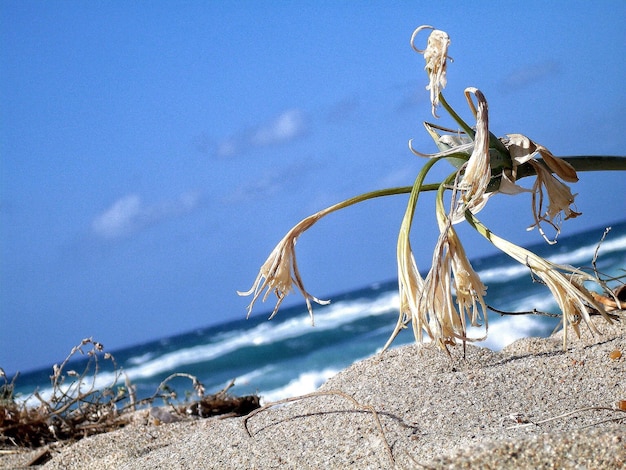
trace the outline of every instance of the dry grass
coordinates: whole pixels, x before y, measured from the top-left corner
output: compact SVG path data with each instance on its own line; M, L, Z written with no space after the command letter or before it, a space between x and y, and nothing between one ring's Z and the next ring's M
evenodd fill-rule
M51 378L52 395L45 398L37 390L25 400L16 400L14 393L17 375L10 380L0 368L0 377L5 381L0 387L0 446L4 449L36 448L58 442L72 442L91 435L113 431L130 424L134 411L162 402L166 408L159 410L161 419L154 422L164 422L203 418L214 416L242 416L260 406L259 397L255 395L239 397L227 394L234 381L218 393L206 395L203 385L192 375L181 373L173 374L164 380L150 398L136 400L133 386L111 354L104 352L103 345L88 337L74 348L60 365L54 365ZM187 378L192 382L193 393L186 392L182 403L178 403L178 393L168 385L173 378ZM96 380L105 363L114 368L113 382L104 387L96 387ZM69 368L70 362L76 355L86 356L87 362L81 374Z

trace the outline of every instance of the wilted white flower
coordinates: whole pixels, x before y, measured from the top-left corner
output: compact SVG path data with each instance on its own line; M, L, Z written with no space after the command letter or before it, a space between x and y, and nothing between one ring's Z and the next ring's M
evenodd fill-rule
M474 138L474 146L470 157L465 167L463 177L460 184L460 188L463 192L462 198L463 208L471 210L475 213L477 208L484 206L486 191L491 179L490 154L489 145L488 107L486 98L481 91L473 87L469 87L465 89L466 97L471 104L471 99L470 94L476 95L478 105L476 109L476 130Z
M423 338L423 330L417 307L421 293L423 292L424 282L417 267L411 246L409 237L417 202L422 184L429 168L434 164L434 160L427 163L418 175L413 186L400 228L397 245L397 259L400 306L398 320L393 332L383 349L386 350L398 334L411 321L416 340L421 342ZM427 333L432 336L426 323Z
M411 321L416 341L423 342L423 329L426 328L429 336L433 336L428 329L428 325L420 320L417 306L419 297L423 291L424 281L419 272L415 260L411 247L409 237L409 231L410 225L403 222L398 239L397 252L398 280L399 287L400 307L398 320L393 332L383 349L387 349L401 330Z
M553 155L548 149L520 134L511 134L501 139L511 156L513 167L509 174L503 174L500 192L511 194L527 190L516 185L517 169L520 165L527 162L535 168L536 179L532 189L532 203L533 215L535 222L529 229L537 227L544 238L550 243L555 243L548 239L541 226L542 221L549 224L556 230L557 236L560 231L560 218L563 213L565 220L579 216L579 212L574 211L571 207L575 200L575 196L567 185L557 179L552 173L569 182L577 182L578 178L575 169L566 161ZM548 209L543 213L544 201L544 188L547 193L548 199ZM540 155L545 165L535 159L535 155Z
M485 329L487 329L487 309L483 298L486 292L486 288L470 264L460 240L452 225L454 213L459 209L455 200L458 185L455 185L452 198L450 214L446 215L443 202L444 184L438 191L436 203L436 213L440 234L433 255L432 265L424 283L424 289L418 305L420 318L428 318L432 338L442 348L449 344L455 344L455 340L470 341L481 341L487 336L473 339L467 337L467 319L472 326L478 326L481 319L485 321Z
M409 233L417 197L412 194L401 226L397 249L398 273L400 300L400 311L396 327L385 346L385 350L401 330L411 323L416 341L423 342L425 333L439 346L445 348L449 344L455 344L455 340L470 341L479 341L486 337L472 339L467 337L467 319L472 326L478 326L481 318L486 322L486 305L483 298L486 288L471 266L450 219L443 207L443 195L447 186L441 184L438 191L436 211L440 234L433 256L432 267L424 280L420 275L410 246Z
M467 337L467 323L473 326L480 326L479 321L484 319L486 328L487 314L486 305L483 298L487 289L471 266L455 230L450 226L441 232L435 249L431 268L425 280L423 293L420 297L418 305L419 318L428 321L430 335L437 345L444 348L449 344L456 344L456 340L467 341L483 341L487 336L472 339Z
M414 31L410 41L413 49L424 56L429 82L426 89L430 91L431 111L436 118L436 109L440 102L462 129L458 131L424 123L440 152L427 156L415 151L409 141L409 147L415 154L431 158L420 171L412 188L397 242L397 257L400 310L396 326L384 349L388 347L400 331L410 323L416 340L422 343L425 334L444 349L458 341L480 341L487 337L487 308L484 298L487 289L471 265L453 225L465 219L480 233L497 247L525 266L549 288L563 314L565 348L568 327L572 326L578 334L580 322L584 320L595 331L589 315L595 310L611 321L603 306L584 285L598 280L572 267L552 263L527 250L496 236L474 217L495 193L516 194L523 192L531 192L534 224L547 241L541 223L549 223L559 232L560 217L571 218L581 214L572 209L575 196L563 181L574 182L578 179L575 169L564 160L556 157L544 147L519 134L511 134L497 140L490 132L487 100L481 91L473 87L465 88L465 96L476 120L475 130L459 117L446 101L442 93L447 81L446 72L450 40L448 34L429 26L421 26ZM269 319L274 317L286 295L296 286L305 299L310 317L313 323L312 301L322 304L330 303L313 296L305 289L297 266L295 248L298 237L326 214L371 198L408 192L405 187L370 192L339 203L302 220L283 237L262 266L250 290L238 294L253 296L248 308L248 317L259 296L264 302L271 292L277 296L277 303ZM433 255L431 267L425 279L420 275L410 243L410 233L418 197L421 192L437 189L436 209L439 237ZM447 160L457 169L442 183L424 185L424 180L433 165L442 158ZM421 50L414 45L417 34L424 29L431 30L425 49ZM468 338L467 327L485 325L484 337ZM517 179L536 174L534 185L529 189L518 186ZM449 211L444 210L444 194L448 189L452 192ZM437 130L450 133L442 136ZM547 194L547 209L543 202Z
M304 287L297 265L295 251L295 247L298 237L315 223L322 216L318 213L304 219L291 229L276 246L262 266L250 290L243 292L237 291L240 296L254 295L247 309L249 316L256 301L264 290L267 289L262 299L264 302L272 291L278 299L270 318L274 317L287 294L292 291L294 283L305 299L312 324L315 323L311 304L311 300L322 305L328 304L329 301L321 300L308 293Z
M541 222L546 221L556 230L557 236L560 231L561 213L564 213L564 220L579 216L582 213L574 211L570 206L573 204L576 195L572 194L569 187L554 177L544 166L537 162L530 160L537 173L536 181L533 187L533 215L536 223L529 227L529 229L537 227L541 234L550 243L554 243L548 239L541 227ZM548 207L545 213L543 213L543 202L544 196L543 189L544 187L548 195Z
M464 210L470 210L474 213L480 212L492 194L487 191L492 176L489 125L487 100L481 91L473 87L469 87L464 90L466 98L476 118L476 129L472 140L468 135L440 135L434 130L433 126L425 123L426 129L434 140L441 151L433 155L421 154L410 147L413 152L420 156L432 157L445 157L458 168L458 177L454 187L461 191L462 195L456 208L451 215L454 224L464 219ZM477 107L472 102L471 95L477 96ZM470 155L466 162L458 155Z
M429 83L425 88L430 91L431 111L434 117L437 117L436 112L436 108L439 104L439 95L441 91L447 85L446 70L448 57L452 60L447 53L450 42L448 34L443 31L434 29L432 26L424 25L416 29L413 33L411 39L411 46L417 52L424 55L426 63L425 68L429 77ZM420 50L415 46L414 41L418 33L425 29L431 29L432 31L428 39L427 46L425 50Z
M562 318L564 332L563 347L566 348L567 342L567 327L572 326L576 333L579 334L578 326L582 319L594 332L598 331L590 320L591 309L599 312L608 322L612 323L610 316L606 313L605 308L583 284L585 281L596 282L594 277L570 266L556 264L549 261L524 248L518 246L496 235L488 229L472 215L467 213L469 223L498 248L520 263L526 265L550 290L562 313Z
M446 244L454 281L456 302L459 307L463 328L463 337L465 340L466 326L466 318L468 318L471 326L480 326L480 321L485 321L485 336L474 340L482 340L486 338L487 330L487 309L484 299L487 289L471 265L463 247L454 229L450 227L448 231Z
M248 307L248 318L251 313L253 306L265 289L264 302L272 291L277 296L277 303L269 319L274 317L287 294L292 291L294 284L304 297L313 324L314 318L311 303L313 301L321 305L325 305L331 302L319 299L307 292L303 284L296 260L295 247L298 237L322 218L331 213L364 201L379 197L405 193L404 188L389 188L389 189L373 191L350 198L326 208L302 220L291 229L276 246L262 266L250 290L243 292L237 291L240 296L254 295ZM417 274L417 267L413 269ZM407 232L410 228L410 221Z
M501 140L509 152L513 161L513 172L515 172L516 167L532 159L538 154L542 157L547 166L562 179L569 182L575 182L579 180L576 171L569 163L562 159L554 156L547 148L531 140L527 137L521 134L508 134Z

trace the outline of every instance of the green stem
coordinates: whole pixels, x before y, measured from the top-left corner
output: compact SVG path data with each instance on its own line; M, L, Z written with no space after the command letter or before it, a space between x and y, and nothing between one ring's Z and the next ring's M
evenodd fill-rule
M330 206L318 212L317 214L320 218L330 213L370 199L387 196L411 193L414 187L415 186L404 186L400 187L396 187L373 191L356 196ZM436 183L432 184L422 185L420 191L436 191L439 187L441 183Z
M444 205L444 193L446 189L449 189L449 185L453 184L457 176L457 171L454 171L441 183L438 189L436 199L436 214L439 221L443 221L446 217L446 213Z
M413 186L404 186L372 191L348 199L326 208L311 216L317 220L328 214L361 202L380 197L410 193L405 219L407 224L405 229L410 230L418 198L420 192L437 191L444 182L440 183L422 184L428 172L437 161L444 157L435 157L428 160L417 176ZM570 164L578 171L615 171L626 170L626 157L598 156L581 156L579 157L561 157ZM531 165L525 164L518 168L518 179L536 174Z
M589 171L626 171L626 156L572 156L570 157L559 157L573 166L576 171L584 172ZM524 177L536 175L536 171L532 165L526 163L519 167L517 173L517 180ZM539 162L543 163L542 159L538 159Z
M438 190L442 183L438 183L429 185L424 185L423 182L428 172L437 161L444 157L435 157L428 160L417 176L413 186L411 187L409 200L407 204L407 208L402 223L402 227L406 229L408 236L408 233L412 224L414 213L420 191Z
M425 191L435 191L439 189L441 183L423 185L423 181L427 173L434 164L443 157L431 158L420 171L415 181L413 186L409 186L397 187L373 191L356 196L330 206L311 215L302 220L289 231L300 230L304 224L309 228L320 219L331 213L367 200L380 197L410 193L409 202L407 207L407 211L403 220L403 227L408 216L407 234L410 229L417 199L420 192Z
M439 101L446 110L457 123L470 138L474 140L475 131L469 126L465 122L453 109L448 103L442 93L440 91L439 96Z
M490 230L485 226L467 209L464 214L467 222L481 235L488 240L493 243L492 238L492 234Z

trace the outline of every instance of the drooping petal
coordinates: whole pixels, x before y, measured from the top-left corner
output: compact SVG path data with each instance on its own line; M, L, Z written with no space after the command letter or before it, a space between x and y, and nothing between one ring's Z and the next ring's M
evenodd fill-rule
M455 285L455 289L456 301L459 306L460 314L463 323L464 335L466 331L465 318L468 318L471 326L480 326L480 322L484 320L485 326L485 336L474 340L485 340L487 333L487 308L484 299L484 295L486 295L486 288L473 268L456 233L452 230L450 236L451 264Z
M476 130L474 140L474 146L469 159L464 169L463 176L459 186L462 191L462 196L463 210L468 209L473 210L479 205L484 205L485 201L483 197L486 193L487 188L491 179L491 174L489 144L488 111L488 107L486 99L480 90L470 87L465 90L467 98L471 94L475 95L477 99L476 116Z
M487 320L487 308L483 298L486 290L477 273L473 270L455 230L447 223L440 234L433 256L431 268L424 281L423 289L417 305L419 324L413 326L425 329L434 342L443 349L459 340L464 343L468 341L481 341L486 338ZM479 326L481 321L485 321L485 335L477 338L468 337L467 332L468 325Z
M593 331L597 331L590 319L591 309L599 312L610 324L612 321L604 307L583 284L584 281L597 282L594 277L572 267L553 263L524 248L518 246L496 235L488 229L472 215L468 213L468 222L480 233L498 248L520 263L526 266L549 288L563 315L564 340L563 344L564 350L567 345L567 328L571 325L578 332L578 325L582 319Z
M508 150L514 163L518 165L522 164L533 158L536 148L535 144L527 137L521 134L508 134L503 138L501 139L505 146Z
M543 221L555 228L557 237L560 230L560 220L578 217L580 213L571 208L576 195L571 193L570 188L564 183L558 180L552 173L569 182L576 182L578 178L575 169L566 161L553 155L548 149L525 136L520 134L509 134L500 139L512 156L513 168L507 172L503 172L499 192L510 194L515 194L528 191L515 184L518 166L527 163L535 169L536 179L532 189L532 209L535 222L529 229L537 227L541 234L548 243L556 243L549 239L541 226ZM544 213L544 190L547 194L548 200L548 208ZM542 158L543 162L538 161L535 157L539 154Z
M395 328L383 349L386 350L391 344L400 331L406 327L408 323L412 324L416 340L420 342L423 340L423 329L425 329L430 336L430 331L420 318L417 306L419 297L423 291L424 282L417 267L409 239L409 229L410 224L403 223L398 239L397 250L397 256L398 278L400 302L400 308L398 320Z
M498 190L498 192L509 195L516 195L525 192L532 193L532 190L522 187L514 183L504 171L501 176L500 184Z
M247 309L249 317L255 303L264 291L262 302L272 293L276 294L277 302L270 318L275 316L283 300L293 289L294 284L303 296L305 300L312 324L314 324L314 318L311 301L324 305L330 302L326 300L321 300L306 291L297 266L295 247L298 237L315 223L320 218L319 213L304 219L289 231L272 251L262 266L250 290L243 292L236 292L241 296L254 295Z
M537 174L535 183L533 189L533 216L536 222L529 229L537 227L544 238L550 243L555 243L547 237L541 226L541 222L546 222L555 229L557 236L560 231L560 227L561 221L579 216L582 214L572 209L570 205L574 204L575 196L571 191L569 187L554 177L546 167L534 160L530 160ZM548 207L544 214L543 210L544 188L547 193L548 199Z
M555 156L547 149L541 145L535 144L537 148L536 151L541 155L543 160L555 174L565 181L570 182L577 182L578 178L577 173L573 166L564 160Z
M429 83L425 88L430 91L431 111L434 117L437 117L436 112L436 108L439 104L439 95L442 89L446 87L447 81L446 74L448 54L447 53L450 42L449 36L446 32L434 29L432 26L423 25L416 29L411 38L411 44L414 50L423 54L426 63L425 68L429 77ZM425 29L431 29L432 31L428 39L426 50L421 50L415 46L414 41L418 33Z
M545 147L531 140L527 137L521 134L508 134L502 141L512 157L514 165L520 165L532 159L538 154L542 157L544 161L551 171L564 180L570 182L574 182L578 181L576 170L567 162L560 158L556 157Z

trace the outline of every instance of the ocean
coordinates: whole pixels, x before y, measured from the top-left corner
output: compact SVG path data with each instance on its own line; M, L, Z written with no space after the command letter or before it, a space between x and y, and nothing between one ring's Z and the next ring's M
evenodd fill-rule
M274 319L267 321L269 314L258 309L248 321L243 310L242 319L204 328L123 349L108 351L136 387L137 399L152 396L161 382L171 374L179 372L194 375L203 383L208 393L216 393L234 379L236 385L228 391L235 395L258 394L266 402L313 391L329 378L356 361L372 356L381 350L396 325L399 298L395 279L332 296L332 304L325 306L314 305L315 327L311 326L309 315L304 304L280 310ZM505 311L533 311L559 312L547 288L533 281L526 267L518 264L503 253L472 260L473 266L488 287L486 299L488 304ZM477 345L498 351L520 337L545 337L550 335L560 323L557 318L535 315L505 316L490 312L488 338ZM554 262L589 268L605 227L599 227L585 232L559 238L558 244L551 246L542 241L527 247ZM597 269L606 276L623 276L626 265L626 220L615 224L600 247ZM21 374L16 384L16 392L25 398L38 388L44 398L50 394L51 367ZM110 385L114 379L113 370L104 368L97 373L96 386L103 387ZM177 379L168 384L182 395L193 388L187 379ZM408 329L401 332L391 347L414 342L412 330ZM69 367L82 371L80 362L72 362Z

